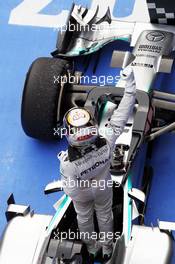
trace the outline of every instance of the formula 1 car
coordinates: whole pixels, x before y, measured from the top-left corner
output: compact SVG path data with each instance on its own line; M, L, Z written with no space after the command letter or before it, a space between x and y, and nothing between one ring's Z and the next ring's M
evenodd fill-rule
M165 6L170 7L166 9L174 9L174 5L170 2L163 5L156 0L154 5L149 2L146 6L146 1L142 1L137 0L131 17L125 19L116 20L111 18L110 9L108 8L105 15L100 18L97 13L101 11L98 6L96 10L89 10L81 6L73 5L69 15L66 27L67 30L58 35L57 48L52 54L54 58L38 58L31 66L27 74L23 94L21 114L22 127L28 136L40 139L47 139L54 138L54 129L59 128L62 122L63 116L66 110L75 105L85 105L86 97L91 88L72 86L72 81L70 84L70 76L78 83L82 74L84 74L85 68L82 73L76 71L75 64L77 57L84 56L99 50L105 45L117 39L126 41L130 41L130 45L134 48L132 52L122 52L114 51L111 66L114 67L125 67L130 64L133 68L137 86L138 89L147 93L151 87L157 72L171 72L172 61L171 54L174 48L174 39L175 27L170 25L152 24L147 21L156 22L155 17L151 17L157 2L157 11L159 6L166 10ZM174 22L172 13L167 13L170 18L165 19L168 23L173 24ZM142 8L142 20L138 15L140 8ZM123 87L123 83L118 82L117 87ZM157 17L164 16L158 12ZM95 70L97 65L93 65ZM157 21L162 22L161 18Z
M54 138L54 132L60 132L62 118L66 110L73 106L85 106L95 115L99 123L99 127L103 132L108 124L110 116L121 100L125 85L123 81L118 82L117 87L107 86L102 87L82 85L79 84L80 73L75 71L74 62L77 56L89 54L96 51L108 43L116 39L131 40L131 44L134 48L131 53L114 51L111 62L112 67L125 67L129 65L133 67L137 90L136 102L134 111L130 117L123 133L117 140L111 164L111 173L114 184L113 188L114 196L113 204L114 222L114 248L112 257L108 263L127 264L170 263L173 239L170 230L174 230L174 223L159 221L158 227L149 227L144 225L144 216L151 178L151 168L145 168L142 189L133 188L132 183L134 173L132 165L136 154L142 143L148 142L165 133L175 130L175 95L151 90L157 72L171 72L173 60L171 56L174 46L174 36L175 30L174 26L158 24L167 22L173 24L175 7L170 1L159 1L149 2L144 1L141 3L143 10L142 14L144 21L140 22L133 21L141 1L136 1L133 15L125 21L112 19L109 8L103 17L98 16L98 10L89 10L80 6L73 5L67 23L76 26L76 31L67 30L57 41L57 50L52 53L53 58L39 58L31 66L26 79L22 104L22 125L26 134L34 138L47 139ZM0 263L4 264L11 263L26 264L31 263L35 264L64 263L88 263L88 255L81 241L76 220L76 215L70 198L64 194L55 205L56 212L55 216L37 215L29 207L16 205L12 195L8 201L8 208L6 213L8 224L4 232L0 246ZM76 81L73 85L67 82L53 83L53 76L59 76L64 79L68 74L75 75ZM62 186L60 180L49 184L45 190L45 194L61 190ZM73 239L69 238L71 232L76 235ZM165 18L161 16L164 8ZM166 12L166 5L171 11ZM96 25L93 31L91 25ZM61 240L61 234L66 236ZM108 29L101 32L104 27ZM98 226L95 230L98 234ZM137 222L132 221L139 218ZM156 25L149 22L156 22ZM55 133L57 137L59 133Z

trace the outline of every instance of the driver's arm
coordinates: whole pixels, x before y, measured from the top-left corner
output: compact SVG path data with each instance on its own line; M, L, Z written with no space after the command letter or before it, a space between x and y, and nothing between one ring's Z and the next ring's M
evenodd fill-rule
M121 78L126 81L126 83L124 95L120 102L119 106L118 107L113 113L111 117L108 129L112 130L112 133L108 133L110 134L106 136L106 138L109 143L112 150L114 149L116 139L121 135L127 122L129 117L133 110L135 104L136 94L136 86L133 72L132 68L128 66L128 67L124 69L121 73Z

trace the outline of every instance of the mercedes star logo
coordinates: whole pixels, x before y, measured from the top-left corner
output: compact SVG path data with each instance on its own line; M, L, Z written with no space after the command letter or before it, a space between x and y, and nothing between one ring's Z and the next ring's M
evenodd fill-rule
M151 32L146 35L146 37L148 41L157 42L164 40L165 37L163 33L161 32L154 31L156 32Z

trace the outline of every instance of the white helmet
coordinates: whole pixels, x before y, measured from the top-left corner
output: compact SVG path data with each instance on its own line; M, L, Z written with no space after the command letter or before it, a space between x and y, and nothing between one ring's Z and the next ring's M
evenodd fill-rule
M78 147L83 147L87 146L95 141L98 136L98 126L97 121L93 118L88 110L82 107L75 107L68 110L63 119L64 127L66 130L66 136L68 141L71 146Z

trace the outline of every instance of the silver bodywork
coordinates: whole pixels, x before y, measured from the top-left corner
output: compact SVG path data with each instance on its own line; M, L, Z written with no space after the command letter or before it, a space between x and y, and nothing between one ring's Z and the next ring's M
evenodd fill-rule
M170 259L172 252L172 244L171 237L167 235L167 234L160 231L159 228L155 227L154 228L150 227L133 225L132 228L132 235L131 233L132 238L129 242L126 251L118 250L118 252L115 257L115 262L113 263L122 264L138 264L142 263L144 264L148 263L153 264L166 264L170 263ZM116 249L120 249L120 246Z
M98 50L107 44L116 40L122 40L130 42L131 47L135 47L135 46L140 35L143 31L148 30L160 31L169 32L174 35L175 31L175 27L170 25L160 24L151 24L148 12L148 8L146 4L146 0L141 1L136 0L133 12L130 17L120 18L116 18L112 17L109 6L106 11L102 16L99 5L95 9L88 9L81 6L73 5L72 9L68 18L67 25L67 31L71 31L71 37L69 40L69 44L66 49L59 51L59 53L67 57L85 55L92 53ZM62 34L63 32L59 33Z
M24 264L40 264L55 263L50 261L50 256L46 256L46 252L52 232L58 225L66 211L72 200L67 196L63 195L57 203L57 210L54 216L50 215L42 215L29 212L25 215L21 216L17 216L13 218L9 221L7 225L0 241L0 263L5 264L13 263ZM17 210L18 213L18 205L15 205ZM8 208L7 212L11 212L9 208Z
M2 241L0 245L0 263L9 264L9 263L28 264L34 263L34 256L40 239L46 228L51 220L52 216L40 215L34 214L32 217L29 213L27 216L18 216L12 219L8 224L4 232Z

